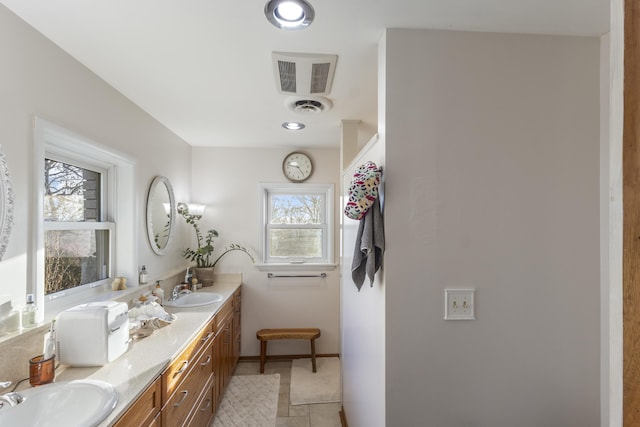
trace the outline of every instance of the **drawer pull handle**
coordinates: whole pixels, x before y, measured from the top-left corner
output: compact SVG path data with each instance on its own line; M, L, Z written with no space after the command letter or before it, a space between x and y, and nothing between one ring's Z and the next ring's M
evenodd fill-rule
M201 365L201 366L205 366L211 362L211 355L207 355L207 357L206 361L202 362Z
M184 361L182 366L179 370L174 373L174 377L181 374L185 371L189 364L189 362L190 361L186 360Z
M207 399L207 405L199 410L202 412L205 412L210 407L212 402L211 399Z
M174 407L179 407L186 399L188 395L189 391L188 390L184 390L180 392L183 393L183 397L182 398L178 403L174 404Z
M208 332L206 336L201 339L201 342L206 342L213 334L213 332Z

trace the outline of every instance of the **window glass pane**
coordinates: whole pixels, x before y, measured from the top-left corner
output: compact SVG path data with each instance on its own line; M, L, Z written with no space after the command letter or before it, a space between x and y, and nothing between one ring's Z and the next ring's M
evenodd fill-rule
M322 229L271 229L269 233L269 237L270 257L322 257L323 237Z
M271 224L323 224L324 199L324 195L275 194L271 196L271 216L270 220Z
M100 191L101 185L100 181L101 177L100 173L65 163L45 158L45 183L44 206L44 221L72 222L93 221L101 221L101 196Z
M108 277L109 230L50 230L45 232L45 294L50 294L100 280Z

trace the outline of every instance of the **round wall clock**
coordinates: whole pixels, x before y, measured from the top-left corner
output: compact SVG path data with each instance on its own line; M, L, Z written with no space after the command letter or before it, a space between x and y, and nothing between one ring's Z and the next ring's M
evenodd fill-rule
M293 152L284 157L282 168L285 177L291 181L296 182L303 182L311 176L313 169L313 165L309 156L300 152Z

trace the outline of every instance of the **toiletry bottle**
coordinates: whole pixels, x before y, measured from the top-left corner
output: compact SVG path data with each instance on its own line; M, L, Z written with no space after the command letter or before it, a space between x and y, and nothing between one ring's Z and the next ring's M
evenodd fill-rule
M164 291L161 287L160 285L160 281L156 281L154 292L154 293L159 299L159 304L162 305L163 305L164 301Z
M36 323L36 312L37 308L35 304L34 295L32 294L27 294L27 301L26 305L22 310L21 316L22 328L31 328L35 327Z
M145 264L143 265L140 271L139 276L139 283L142 284L146 284L148 280L148 275Z

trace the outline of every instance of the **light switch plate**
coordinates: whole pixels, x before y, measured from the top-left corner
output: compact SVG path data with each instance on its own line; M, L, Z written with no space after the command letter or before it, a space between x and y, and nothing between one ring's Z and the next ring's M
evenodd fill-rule
M475 314L474 299L475 289L445 289L445 311L444 320L475 320Z

